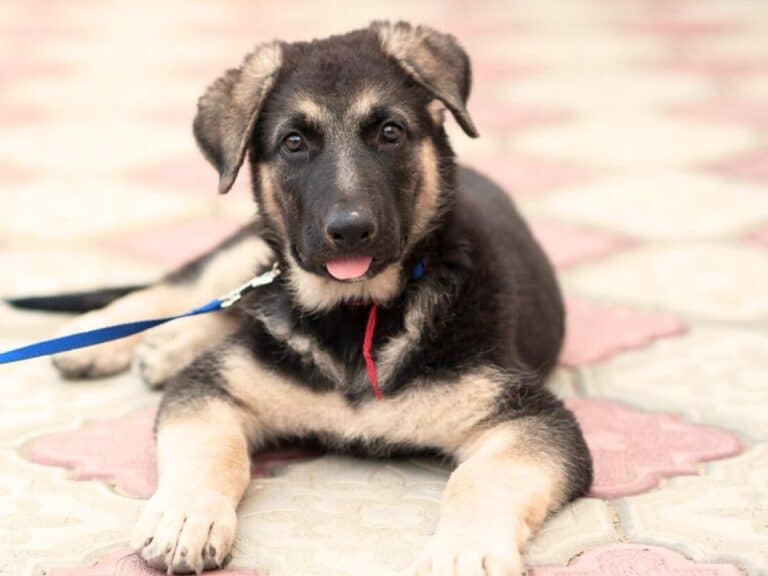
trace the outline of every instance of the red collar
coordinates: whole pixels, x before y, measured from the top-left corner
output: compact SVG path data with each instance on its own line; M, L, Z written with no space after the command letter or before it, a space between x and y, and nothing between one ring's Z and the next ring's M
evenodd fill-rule
M377 400L383 399L383 395L378 385L377 372L375 363L372 357L371 350L377 319L377 313L378 307L376 303L372 303L370 307L362 347L362 352L365 362L368 379L371 387L375 395Z
M373 359L371 350L376 327L378 306L374 301L370 306L362 347L362 353L365 363L368 380L377 400L383 400L383 394L378 385L377 371L375 363ZM422 278L426 270L425 261L420 259L411 270L410 279L416 281ZM350 302L349 304L355 306L362 306L367 304L363 302Z

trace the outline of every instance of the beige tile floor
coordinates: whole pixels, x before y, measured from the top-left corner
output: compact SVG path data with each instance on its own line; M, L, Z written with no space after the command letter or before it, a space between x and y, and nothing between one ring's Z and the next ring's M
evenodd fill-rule
M504 183L536 226L556 262L567 294L595 303L569 329L570 359L553 384L560 394L583 401L608 398L650 415L674 414L691 429L691 451L709 427L731 433L744 449L741 455L693 466L698 475L656 480L639 493L582 499L549 521L527 551L529 566L549 566L541 575L605 544L652 544L692 560L689 574L732 574L723 568L705 572L704 564L726 563L742 574L768 575L768 34L768 3L752 0L608 0L323 2L193 2L8 0L0 10L0 297L146 281L215 241L253 213L244 177L226 198L216 197L214 174L196 150L189 129L197 95L220 71L237 64L252 44L275 37L297 39L345 31L376 18L411 18L457 34L473 58L476 79L470 104L483 138L471 142L451 127L457 153ZM94 419L114 421L117 450L121 418L158 402L131 374L97 382L62 383L44 359L0 370L0 575L40 575L57 566L68 574L112 574L116 568L85 571L95 562L124 547L142 501L115 488L111 478L78 480L76 471L32 462L24 450L33 440L88 429ZM447 469L425 461L365 462L332 455L280 467L252 483L243 506L232 566L274 576L390 574L406 566L433 529ZM664 434L631 450L628 443L601 459L609 485L619 467L639 475L639 461L676 462L663 476L676 476L679 457ZM15 311L0 304L0 350L50 335L63 319ZM600 572L568 570L556 574L639 574L606 565ZM598 432L589 444L598 452L605 437L621 437L616 430ZM659 317L675 320L683 329L667 331ZM581 350L591 338L601 343L596 354ZM145 574L132 563L121 574ZM667 566L658 574L682 574Z

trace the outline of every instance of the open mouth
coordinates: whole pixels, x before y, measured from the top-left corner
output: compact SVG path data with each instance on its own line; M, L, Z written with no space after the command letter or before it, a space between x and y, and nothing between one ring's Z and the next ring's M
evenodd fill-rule
M363 277L370 269L372 261L372 257L356 257L328 261L325 266L328 273L334 278L338 280L353 280Z

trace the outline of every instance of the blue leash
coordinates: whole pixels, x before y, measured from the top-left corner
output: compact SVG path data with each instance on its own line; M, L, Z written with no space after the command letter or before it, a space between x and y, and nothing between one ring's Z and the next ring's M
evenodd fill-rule
M4 352L0 353L0 365L58 353L99 344L129 336L177 319L205 314L228 308L238 301L245 295L258 287L272 283L281 274L276 262L270 270L250 280L246 283L222 297L211 301L186 313L157 319L126 323L106 327L77 333L39 342Z

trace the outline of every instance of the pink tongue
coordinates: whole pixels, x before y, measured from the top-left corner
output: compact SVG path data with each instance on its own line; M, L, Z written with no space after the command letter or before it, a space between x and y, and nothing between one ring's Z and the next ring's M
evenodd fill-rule
M365 274L368 270L373 259L369 257L362 257L360 258L353 258L330 261L326 262L326 267L330 275L337 279L342 280L357 278Z

